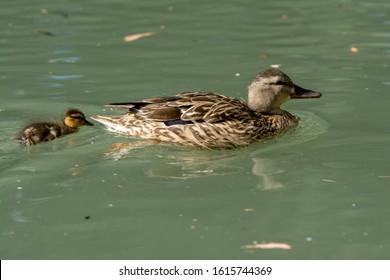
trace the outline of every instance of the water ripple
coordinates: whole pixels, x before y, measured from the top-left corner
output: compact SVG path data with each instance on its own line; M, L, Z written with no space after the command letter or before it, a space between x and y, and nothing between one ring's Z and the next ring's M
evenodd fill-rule
M59 80L65 80L78 79L84 77L83 75L47 75L44 77L48 79Z
M56 63L60 62L67 63L75 63L81 60L81 57L62 57L58 58L55 58L48 61L50 63Z

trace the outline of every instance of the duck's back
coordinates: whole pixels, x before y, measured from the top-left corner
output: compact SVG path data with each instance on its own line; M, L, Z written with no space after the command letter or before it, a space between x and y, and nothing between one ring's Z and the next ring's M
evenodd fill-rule
M245 103L240 100L210 92L184 92L174 96L146 99L141 101L122 103L115 103L108 105L111 107L122 108L130 111L128 114L133 114L137 117L152 120L158 122L163 122L169 125L184 123L190 123L201 122L214 123L236 118L241 118L248 113L251 114L251 110L247 107Z

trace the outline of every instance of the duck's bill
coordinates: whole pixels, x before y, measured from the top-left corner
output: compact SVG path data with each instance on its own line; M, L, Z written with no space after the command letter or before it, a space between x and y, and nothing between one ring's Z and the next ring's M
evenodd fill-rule
M295 86L295 94L294 92L291 96L291 98L319 98L321 97L321 93L317 92L307 89L300 87L296 85Z

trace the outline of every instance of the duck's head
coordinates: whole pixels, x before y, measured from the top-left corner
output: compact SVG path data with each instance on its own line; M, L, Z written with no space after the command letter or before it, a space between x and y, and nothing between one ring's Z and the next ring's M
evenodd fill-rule
M297 86L292 81L285 73L277 69L270 69L256 75L256 77L248 87L248 106L253 110L266 113L271 113L280 111L280 106L285 102L292 98L317 98L322 97L320 93Z
M86 120L85 116L80 110L76 109L68 109L64 114L64 124L69 127L76 128L80 126L93 126L93 124Z

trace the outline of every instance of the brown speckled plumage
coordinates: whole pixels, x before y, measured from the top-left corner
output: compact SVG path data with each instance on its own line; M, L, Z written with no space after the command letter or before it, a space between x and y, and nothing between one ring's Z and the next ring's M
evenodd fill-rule
M62 122L49 121L32 123L27 125L18 131L11 139L17 141L21 144L26 145L34 145L39 143L53 140L64 135L73 133L78 131L78 126L93 126L93 124L87 121L83 113L77 109L68 109L64 114Z
M147 99L138 102L116 103L107 106L128 110L127 114L115 117L107 116L94 116L93 119L102 123L111 131L131 136L157 140L213 149L222 149L240 147L275 136L295 127L298 123L298 119L288 112L280 109L280 105L291 98L311 98L320 97L319 93L303 89L293 84L290 78L278 69L270 69L257 75L255 79L248 88L248 102L210 92L185 92L172 96Z

